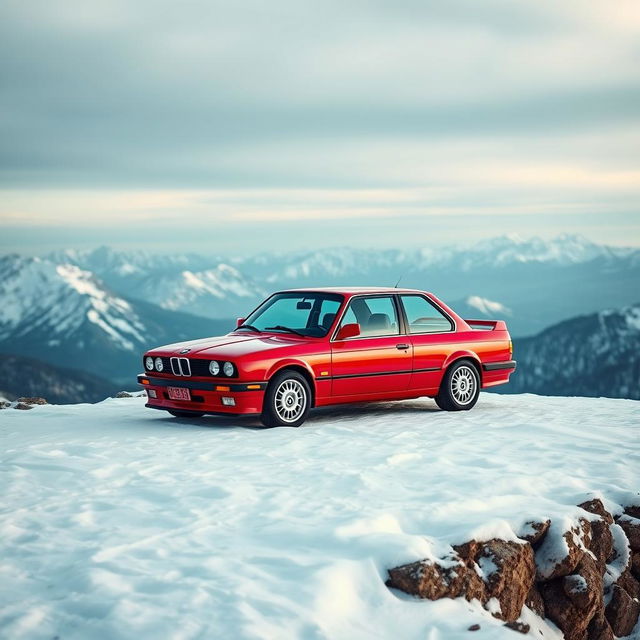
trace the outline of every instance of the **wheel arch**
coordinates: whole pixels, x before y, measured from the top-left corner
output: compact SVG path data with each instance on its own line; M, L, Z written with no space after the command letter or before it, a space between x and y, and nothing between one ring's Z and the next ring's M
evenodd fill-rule
M315 379L313 372L306 363L299 361L292 360L290 361L283 361L275 364L268 372L266 378L270 382L274 375L285 370L290 370L295 371L304 376L309 386L311 393L311 401L310 406L315 407L316 391Z
M474 366L478 374L480 382L480 387L482 387L483 381L482 364L480 359L474 352L464 350L456 352L447 357L443 365L443 377L453 365L463 360L470 361Z

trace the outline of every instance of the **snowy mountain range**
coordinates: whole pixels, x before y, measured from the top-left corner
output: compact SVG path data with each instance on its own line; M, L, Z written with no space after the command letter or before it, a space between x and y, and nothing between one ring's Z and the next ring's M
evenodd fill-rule
M191 254L160 255L139 251L120 252L104 247L91 251L63 250L41 258L12 255L0 256L0 352L32 357L59 367L71 367L120 383L132 379L140 366L139 355L152 345L228 332L233 325L233 318L246 315L268 292L289 287L339 285L400 285L434 291L464 317L506 319L513 336L536 335L545 328L574 317L632 304L640 298L640 250L604 247L577 236L564 236L548 240L502 236L465 248L367 250L344 248L321 249L309 252L275 253L229 258ZM531 343L517 339L517 345Z
M115 381L131 380L140 366L141 353L152 345L228 331L231 327L230 323L167 310L143 301L128 300L110 289L92 273L72 264L56 263L49 259L4 256L0 258L0 353L17 354L34 358L58 366L78 369Z
M510 393L526 392L560 396L572 395L597 397L599 396L640 399L640 303L617 310L608 310L568 320L551 327L535 336L514 341L514 356L518 363L518 369L511 377L509 385L500 388L499 392Z
M255 256L238 256L226 259L189 254L163 256L139 252L117 252L104 247L93 251L69 251L53 254L47 258L56 264L71 264L94 274L113 290L128 299L141 299L165 308L213 318L226 318L247 314L267 293L278 289L307 286L348 285L400 285L433 291L462 313L509 320L513 335L532 335L552 324L574 316L635 302L640 278L640 250L615 248L599 245L579 236L562 235L550 240L520 238L516 236L505 236L483 241L471 247L454 247L407 250L373 250L338 248L286 253L265 253Z

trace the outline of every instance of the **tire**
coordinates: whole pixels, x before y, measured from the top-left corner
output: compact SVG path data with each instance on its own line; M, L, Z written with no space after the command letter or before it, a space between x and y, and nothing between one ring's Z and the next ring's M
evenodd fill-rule
M205 413L190 411L168 410L168 413L175 417L182 418L201 418Z
M284 370L275 374L270 381L265 394L263 409L261 416L261 420L264 426L269 427L283 426L298 427L305 421L311 405L311 392L308 382L302 374L292 370Z
M439 391L435 399L439 408L446 411L457 411L470 410L477 402L480 390L480 377L476 368L469 360L461 360L454 363L446 372L442 380Z

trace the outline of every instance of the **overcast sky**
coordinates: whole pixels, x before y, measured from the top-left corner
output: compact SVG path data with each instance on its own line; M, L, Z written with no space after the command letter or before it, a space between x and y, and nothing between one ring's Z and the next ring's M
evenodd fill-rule
M571 231L611 244L640 246L640 4L635 0L570 1L424 0L299 0L199 2L60 0L4 0L0 9L0 251L40 252L54 247L111 245L163 249L214 249L218 253L351 244L376 247L428 245L471 241L504 233L548 236Z

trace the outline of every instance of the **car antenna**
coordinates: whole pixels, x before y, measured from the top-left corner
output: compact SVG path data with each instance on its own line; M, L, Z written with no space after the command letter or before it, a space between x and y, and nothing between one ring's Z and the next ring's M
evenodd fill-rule
M398 286L404 275L403 273L398 279L398 280L394 286L394 288L398 288Z

